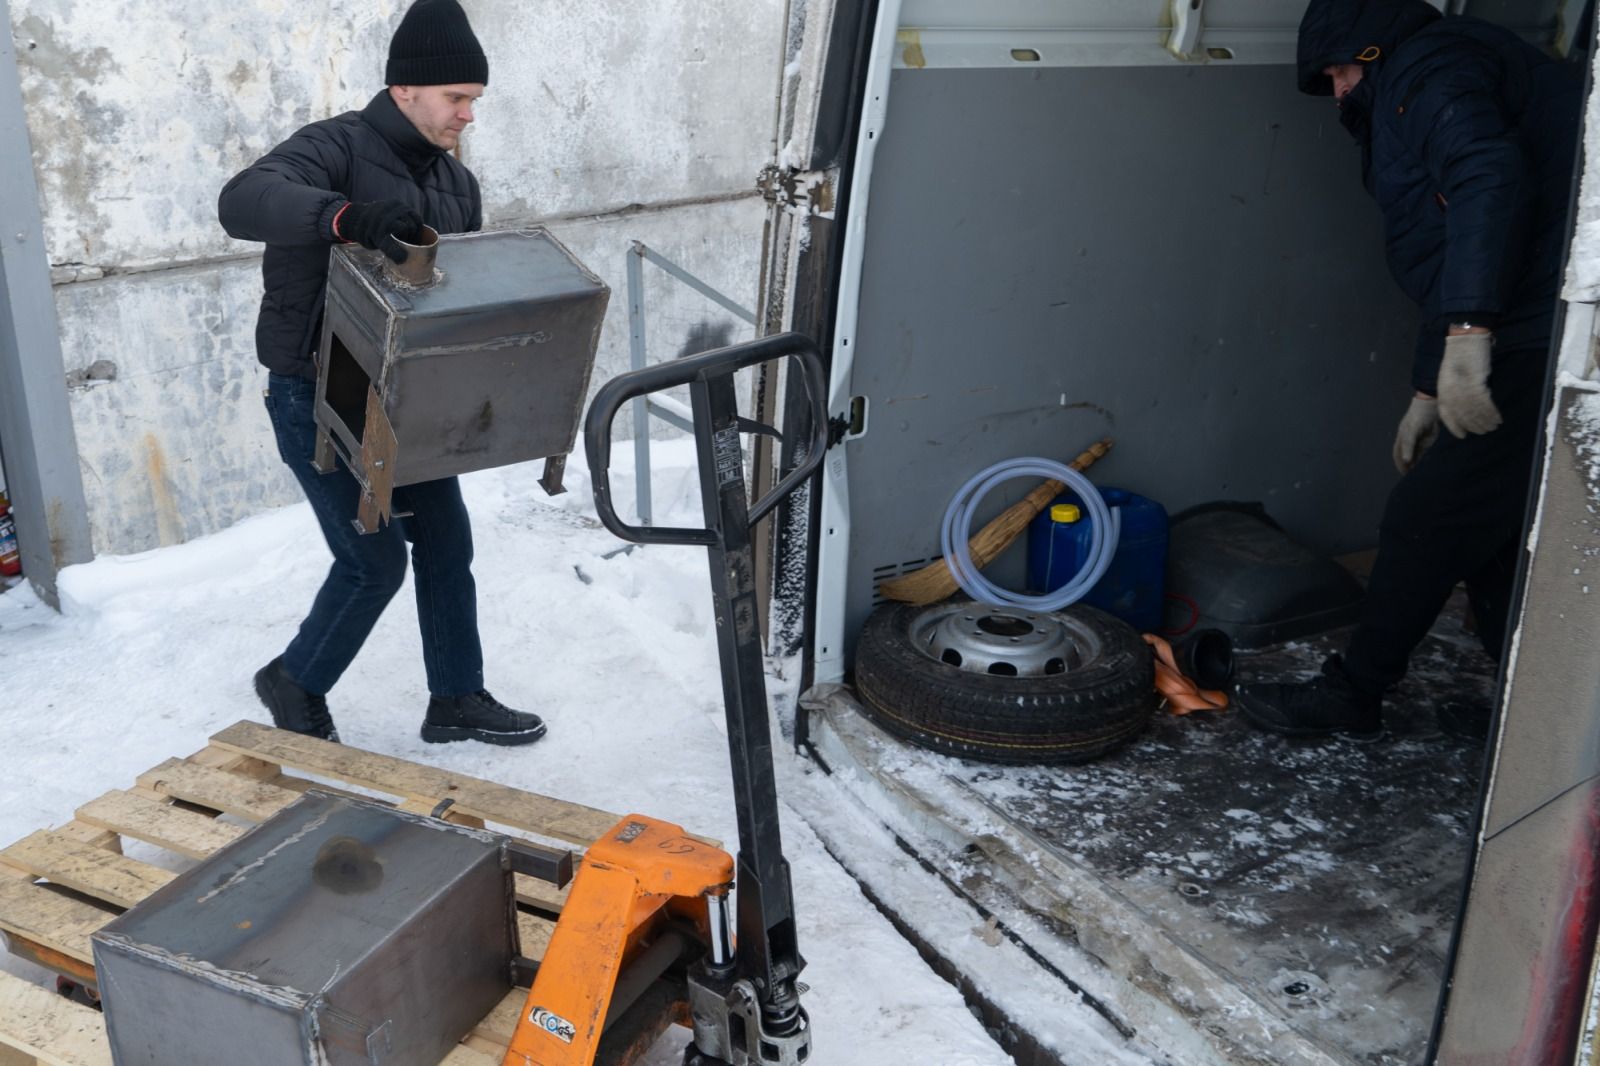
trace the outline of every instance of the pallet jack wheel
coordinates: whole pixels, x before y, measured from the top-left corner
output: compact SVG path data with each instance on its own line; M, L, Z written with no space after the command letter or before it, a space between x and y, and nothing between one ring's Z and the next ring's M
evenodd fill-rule
M944 754L1003 764L1064 764L1091 761L1126 743L1144 729L1157 703L1152 652L1132 626L1082 603L1056 613L991 607L963 599L926 606L886 604L868 618L856 649L855 686L868 716L887 731L910 742Z

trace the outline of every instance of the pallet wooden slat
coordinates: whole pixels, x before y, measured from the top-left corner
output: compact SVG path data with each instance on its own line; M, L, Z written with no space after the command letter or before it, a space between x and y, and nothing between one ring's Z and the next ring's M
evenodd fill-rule
M78 900L67 897L26 881L0 879L0 929L92 966L91 934L113 919L114 915Z
M324 781L316 781L283 773L279 765L208 744L206 748L188 757L187 761L197 765L223 770L300 794L314 788L335 795L358 799L372 798Z
M586 846L617 824L617 815L483 780L266 727L253 722L241 721L211 737L212 745L288 768L326 775L400 798L452 799L460 812L493 822Z
M444 810L439 816L440 820L470 828L485 829L483 820L478 817L461 813L452 805ZM410 813L433 817L433 811L438 808L439 804L431 800L412 797L405 799L397 805L397 809Z
M528 997L528 989L514 988L479 1024L473 1031L473 1035L492 1041L502 1046L510 1045Z
M333 791L328 785L283 778L273 770L276 781L240 779L234 771L198 763L192 757L188 760L171 759L137 778L140 785L171 798L193 803L259 823L266 820L301 797L304 789L292 786L303 785ZM569 891L531 877L516 875L516 900L545 910L558 911L564 906ZM428 815L438 804L427 800L409 799L399 804L399 809ZM483 828L481 818L456 813L454 806L444 816L445 820L475 828ZM269 764L216 749L207 750L245 764L272 769Z
M565 906L570 890L570 884L564 888L558 888L552 883L534 877L518 874L515 878L515 893L517 901L546 911L558 912Z
M164 795L259 823L268 819L300 798L300 793L243 777L228 770L206 766L183 760L172 759L138 777L138 784Z
M129 908L172 880L175 875L168 871L103 849L84 844L58 833L39 831L0 852L0 860L25 872L32 877L42 878L120 907Z
M203 815L171 806L130 791L115 790L81 807L75 814L78 820L166 848L191 858L203 859L246 832L242 827L216 821Z
M74 819L53 831L75 841L119 853L121 852L121 838L117 833L83 823Z
M38 1066L39 1060L32 1055L16 1049L0 1042L0 1066Z
M450 820L470 824L479 819L584 847L616 824L615 815L490 782L241 722L216 735L209 746L186 759L171 759L139 777L136 789L113 791L84 805L66 826L36 833L0 851L0 928L22 956L69 973L82 963L81 980L93 980L91 934L114 918L112 912L33 881L36 877L117 908L131 907L172 880L172 872L121 855L123 838L135 839L199 860L237 839L248 829L188 808L190 804L254 823L269 819L312 787L355 796L335 785L286 774L289 769L394 797L406 809L431 811L441 799L451 799ZM49 1066L111 1066L102 1015L0 971L0 1066L35 1062ZM526 989L514 989L439 1066L499 1066L526 1000ZM541 959L555 927L550 918L518 908L517 919L522 954ZM546 913L559 911L568 893L538 879L516 875L517 899Z
M537 960L542 959L554 930L555 923L546 918L518 910L517 921L521 945L521 954L530 959Z
M13 1047L46 1066L110 1066L112 1060L102 1016L98 1011L71 1001L12 974L0 972L0 1017L6 1024L0 1026L0 1045Z
M213 747L209 745L190 756L186 761L211 768L224 770L260 781L267 781L280 774L280 767L254 758Z

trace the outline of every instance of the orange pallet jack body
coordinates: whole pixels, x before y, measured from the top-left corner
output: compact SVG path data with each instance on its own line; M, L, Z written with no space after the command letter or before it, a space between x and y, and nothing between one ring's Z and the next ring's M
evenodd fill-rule
M725 911L727 894L734 880L734 859L724 851L690 837L679 826L632 814L589 848L576 875L569 898L541 963L503 1066L588 1066L596 1060L614 991L625 968L668 938L680 938L679 923L692 927L703 942L714 942L711 914ZM675 957L682 949L674 945L669 953ZM717 931L726 935L725 920Z

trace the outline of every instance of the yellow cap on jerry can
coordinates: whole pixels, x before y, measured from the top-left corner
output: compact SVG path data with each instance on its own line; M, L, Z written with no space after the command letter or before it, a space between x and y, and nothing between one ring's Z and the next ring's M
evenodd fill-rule
M1083 517L1080 509L1076 504L1058 504L1052 506L1050 513L1051 521L1057 523L1076 523Z

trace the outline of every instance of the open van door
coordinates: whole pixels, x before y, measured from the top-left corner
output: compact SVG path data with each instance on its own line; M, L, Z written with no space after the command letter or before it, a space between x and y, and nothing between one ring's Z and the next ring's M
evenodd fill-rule
M965 476L1001 457L1072 454L1105 431L1118 437L1105 476L1138 481L1174 511L1213 499L1266 500L1285 527L1329 557L1369 548L1391 479L1388 442L1403 399L1416 313L1386 278L1376 211L1360 189L1351 148L1325 102L1297 98L1292 67L1301 3L1278 0L1062 0L979 6L944 0L815 0L794 4L778 168L773 173L762 312L768 327L808 333L831 358L830 453L812 493L778 521L773 634L805 663L796 741L827 763L851 762L852 783L920 757L904 746L880 763L855 760L882 740L856 728L850 712L854 640L880 601L877 584L937 556L937 514ZM1392 775L1436 774L1438 810L1372 809L1375 821L1404 815L1453 825L1450 843L1415 880L1440 903L1402 916L1417 928L1388 984L1382 968L1395 938L1329 920L1319 934L1374 960L1368 970L1287 940L1267 947L1304 958L1251 977L1262 945L1236 926L1297 921L1271 909L1203 927L1174 925L1152 889L1186 861L1134 881L1106 877L1068 847L1000 875L1017 909L974 895L998 923L1064 922L1083 955L1028 942L1076 987L1087 987L1120 1030L1147 1035L1182 1061L1304 1063L1413 1062L1546 1064L1572 1062L1590 997L1600 888L1600 573L1589 577L1600 555L1600 399L1593 358L1600 326L1600 198L1586 188L1573 251L1567 313L1516 646L1501 675L1480 663L1481 689L1506 696L1488 751L1442 751L1420 731ZM1005 834L935 823L951 809L899 776L875 793L853 790L926 865L946 873ZM1447 8L1508 25L1556 52L1584 54L1583 3L1569 0L1465 0ZM970 776L964 794L1038 855L1052 844L1005 819L1004 803ZM1350 898L1324 901L1358 916L1354 848L1323 852ZM1244 742L1220 732L1198 755L1236 758ZM1399 880L1366 903L1405 908ZM1290 787L1282 766L1261 764L1261 782ZM981 997L999 1021L1028 1027L991 996ZM999 581L1020 585L1020 565L1000 560ZM1205 876L1176 887L1203 901ZM1288 894L1331 882L1284 880ZM807 427L791 423L785 441L807 440ZM1119 765L1131 782L1150 766ZM940 761L928 773L961 777ZM1251 772L1235 760L1216 773Z
M1600 582L1593 581L1600 552L1600 390L1595 358L1600 342L1600 128L1591 76L1586 117L1584 167L1580 168L1565 290L1564 327L1552 369L1548 435L1534 494L1528 556L1522 577L1522 612L1503 674L1504 696L1486 776L1482 815L1451 967L1441 998L1436 1044L1443 1063L1573 1063L1592 1011L1597 929L1600 925L1600 656ZM1582 23L1593 38L1593 5ZM1592 54L1592 39L1580 43Z

